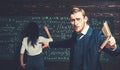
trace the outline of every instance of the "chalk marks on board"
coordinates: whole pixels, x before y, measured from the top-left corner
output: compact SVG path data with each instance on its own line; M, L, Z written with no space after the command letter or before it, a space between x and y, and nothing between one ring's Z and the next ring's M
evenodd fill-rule
M4 59L9 60L14 60L18 58L19 53L21 45L22 37L22 33L24 29L24 28L30 21L34 21L34 22L38 23L39 26L41 31L40 32L44 37L45 35L44 31L42 31L43 26L47 26L48 27L50 32L52 36L55 41L60 40L67 39L71 37L73 30L70 24L70 20L69 17L65 16L43 16L39 17L35 16L7 16L5 17L0 17L0 39L1 37L0 42L0 60ZM70 49L64 49L62 48L58 49L54 48L52 49L48 49L44 50L45 58L45 60L50 61L56 61L65 62L69 62L69 56L70 52L69 54ZM103 23L102 24L102 19L105 19L101 17L97 18L94 18L94 17L90 19L88 20L90 21L88 21L91 26L95 28L99 28L101 27ZM102 53L101 58L102 61L105 61L107 62L111 59L107 58L104 58L104 53ZM110 19L108 18L107 18L108 20Z

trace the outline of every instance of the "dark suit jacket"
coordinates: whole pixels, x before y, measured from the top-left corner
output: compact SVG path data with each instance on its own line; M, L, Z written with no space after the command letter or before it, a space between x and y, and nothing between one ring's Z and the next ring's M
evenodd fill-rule
M60 47L65 48L71 48L70 53L70 70L101 70L101 67L99 59L100 57L100 52L98 52L98 51L100 47L100 46L105 39L105 37L102 32L103 31L98 30L94 30L91 28L90 27L86 35L78 42L76 42L76 36L77 36L75 32L73 34L71 38L67 40L55 42L51 42L49 43L50 47L53 47L58 48L56 47L60 48L58 47L62 48ZM109 50L111 49L104 48L103 51L107 52L109 54L115 56L113 55L117 55L120 54L120 48L117 44L117 49L114 51ZM76 45L77 43L77 47Z

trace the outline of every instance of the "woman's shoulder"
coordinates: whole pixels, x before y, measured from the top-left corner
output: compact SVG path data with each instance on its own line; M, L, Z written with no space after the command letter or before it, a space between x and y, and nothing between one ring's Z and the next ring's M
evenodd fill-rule
M43 36L39 36L38 39L50 39Z
M28 37L24 37L23 40L24 41L28 40Z
M42 40L47 39L43 36L39 36L38 39L40 40Z
M37 38L41 39L42 38L46 38L42 36L40 36Z

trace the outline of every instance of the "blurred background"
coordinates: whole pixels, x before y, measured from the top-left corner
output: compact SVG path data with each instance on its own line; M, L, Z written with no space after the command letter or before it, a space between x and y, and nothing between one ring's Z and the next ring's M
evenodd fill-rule
M39 25L40 29L40 35L47 37L43 29L43 26L48 26L50 32L52 36L55 41L60 40L62 40L70 38L73 31L72 27L70 26L69 11L70 6L74 5L78 5L83 8L86 12L86 13L89 18L89 19L88 23L94 28L96 28L101 29L102 25L105 20L107 20L111 31L113 35L116 39L118 44L120 44L120 0L0 0L0 70L24 70L20 67L19 60L19 54L22 40L23 36L22 35L24 28L30 21L34 21L35 22ZM45 49L43 50L44 54L45 64L45 70L69 70L69 48L64 49L62 48L54 48L50 49ZM103 52L102 53L100 59L100 60L102 64L102 70L120 70L120 56L114 57L109 56L107 53Z

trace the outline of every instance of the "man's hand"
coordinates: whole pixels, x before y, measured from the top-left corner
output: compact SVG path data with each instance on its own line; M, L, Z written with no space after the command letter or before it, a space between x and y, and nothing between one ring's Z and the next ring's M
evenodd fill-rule
M108 42L106 46L107 48L114 49L116 46L116 42L114 37L112 35Z

